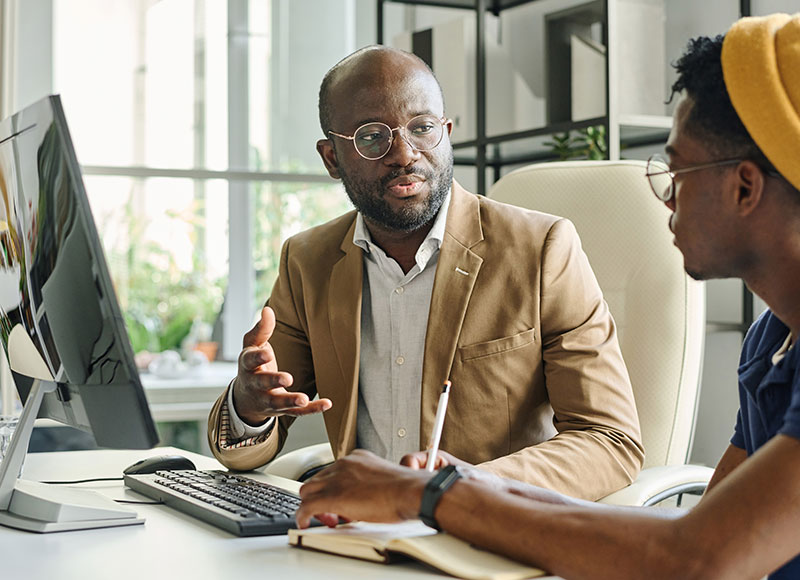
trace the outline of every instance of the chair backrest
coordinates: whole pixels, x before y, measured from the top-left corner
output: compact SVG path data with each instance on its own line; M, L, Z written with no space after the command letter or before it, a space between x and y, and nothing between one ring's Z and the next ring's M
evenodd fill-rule
M670 211L654 198L645 176L645 163L638 161L573 161L537 164L518 169L500 179L491 189L488 196L498 201L567 218L573 222L616 322L622 353L628 368L638 409L646 455L645 467L686 463L690 452L699 387L705 327L705 290L703 284L690 279L684 272L682 255L673 245L673 237L667 226Z

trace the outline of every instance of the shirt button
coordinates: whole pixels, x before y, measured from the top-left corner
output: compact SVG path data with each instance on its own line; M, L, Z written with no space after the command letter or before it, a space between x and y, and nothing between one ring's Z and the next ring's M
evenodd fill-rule
M406 429L402 428L400 428L397 433L397 434L400 438L404 438L406 435L407 434Z
M404 288L402 287L399 287L395 288L395 293L398 294L403 294L404 290Z
M398 358L397 356L396 362L399 366L400 365L404 364L405 360L403 356L399 356Z

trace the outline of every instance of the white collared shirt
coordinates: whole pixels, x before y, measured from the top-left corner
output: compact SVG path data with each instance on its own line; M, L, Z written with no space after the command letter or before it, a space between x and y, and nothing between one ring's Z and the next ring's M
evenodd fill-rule
M361 215L357 216L353 243L364 249L364 267L361 320L361 339L357 425L357 447L367 449L396 463L403 455L420 449L420 401L425 339L436 266L445 230L446 216L450 200L449 192L430 231L416 252L415 266L405 275L398 263L373 242Z

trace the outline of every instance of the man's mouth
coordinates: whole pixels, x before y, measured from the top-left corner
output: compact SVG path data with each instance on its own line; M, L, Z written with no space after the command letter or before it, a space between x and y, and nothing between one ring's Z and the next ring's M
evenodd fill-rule
M389 192L397 197L409 197L418 193L422 187L425 181L421 176L415 175L407 175L392 179L387 183L386 188Z

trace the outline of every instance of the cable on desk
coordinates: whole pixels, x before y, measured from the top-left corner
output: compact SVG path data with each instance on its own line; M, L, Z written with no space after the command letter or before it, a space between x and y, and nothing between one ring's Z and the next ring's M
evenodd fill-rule
M66 481L41 481L40 483L52 485L70 485L75 484L96 482L109 481L122 481L124 477L110 477L108 478L95 478L78 480Z

